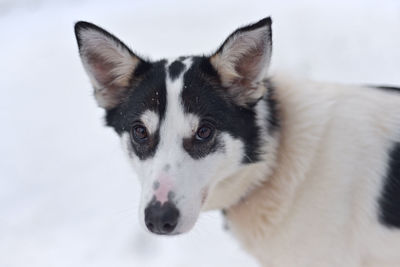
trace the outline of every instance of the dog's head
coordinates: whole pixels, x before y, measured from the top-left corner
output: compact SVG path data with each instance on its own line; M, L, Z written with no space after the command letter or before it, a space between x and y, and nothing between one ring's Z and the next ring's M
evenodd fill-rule
M85 22L77 22L75 29L81 59L93 85L96 99L99 105L106 110L106 121L119 135L142 185L140 218L150 231L159 234L177 234L186 232L192 228L202 207L219 198L217 188L225 188L223 181L247 166L258 162L266 153L263 149L269 126L268 120L270 111L266 99L267 86L265 78L271 55L271 19L267 18L256 23L239 29L232 33L215 53L210 56L181 57L173 60L150 61L142 58L132 52L127 46L114 36L95 25ZM221 207L237 200L242 196L230 195L229 188L224 197L228 199Z

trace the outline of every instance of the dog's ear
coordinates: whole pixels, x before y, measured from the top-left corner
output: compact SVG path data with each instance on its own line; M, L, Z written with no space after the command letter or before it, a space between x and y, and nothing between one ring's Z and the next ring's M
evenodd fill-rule
M135 71L140 64L146 62L137 56L122 42L114 36L103 29L91 23L81 21L75 24L75 33L78 44L81 60L94 88L94 94L99 106L107 109L111 109L119 104L126 95L132 82Z
M253 104L265 94L266 90L264 80L269 66L272 48L272 43L271 18L269 17L256 23L238 29L229 36L217 51L210 58L210 62L220 75L223 86L227 88L228 92L239 105L249 105Z

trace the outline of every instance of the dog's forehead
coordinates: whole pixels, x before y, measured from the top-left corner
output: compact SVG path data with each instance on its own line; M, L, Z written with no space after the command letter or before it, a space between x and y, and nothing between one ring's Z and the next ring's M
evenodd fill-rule
M185 102L182 96L187 83L191 83L194 78L193 76L188 82L184 77L186 72L192 68L194 57L179 57L171 59L163 60L163 65L158 65L156 71L152 72L149 79L144 82L147 93L143 95L136 91L131 97L135 99L142 98L138 101L144 104L143 108L139 111L140 119L148 128L149 132L154 133L160 128L165 128L163 135L167 132L182 135L188 135L190 130L197 126L197 119L195 115L189 112L185 107ZM158 79L157 85L153 82ZM166 127L161 126L166 125Z
M183 77L184 72L188 70L193 62L193 58L191 57L178 57L180 58L176 58L168 60L166 66L166 71L168 75L167 78L174 80L180 78L182 79Z
M179 133L179 135L189 135L197 126L198 122L198 118L192 114L188 113L184 108L184 102L182 98L182 93L186 86L184 77L186 72L191 68L194 59L190 57L180 57L172 60L168 60L166 66L166 101L167 105L165 113L165 120L161 123L165 124L164 131Z
M219 99L220 101L220 95L215 92L214 87L209 82L212 77L216 77L210 64L206 57L190 56L184 56L160 61L161 64L154 64L153 69L143 84L147 95L146 99L140 101L146 104L148 108L158 113L161 124L166 113L168 105L182 106L181 112L188 113L192 113L200 116L211 108L220 107L220 103L213 105ZM142 95L135 92L131 97L141 99ZM176 108L174 111L178 111Z
M120 134L125 131L129 131L136 121L142 121L149 129L150 133L156 133L161 126L166 122L166 116L170 117L168 125L174 125L179 123L180 128L170 128L171 131L180 133L188 134L188 128L193 128L198 120L208 115L218 115L223 110L227 113L227 109L223 108L226 104L220 98L213 85L209 82L212 75L210 71L209 62L206 57L195 57L182 57L154 62L147 71L134 86L131 92L117 108L109 111L106 115L107 124L113 127Z
M193 56L189 57L180 57L175 59L169 60L166 66L166 88L167 94L174 95L179 99L179 104L183 107L183 113L195 115L201 117L213 114L219 109L226 105L221 93L218 74L212 66L208 58L203 56ZM167 97L167 103L171 98Z

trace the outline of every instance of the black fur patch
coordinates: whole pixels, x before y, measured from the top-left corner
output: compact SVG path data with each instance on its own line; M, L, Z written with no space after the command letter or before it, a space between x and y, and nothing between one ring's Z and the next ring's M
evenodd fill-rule
M212 139L204 142L197 141L195 137L189 138L183 140L183 146L190 156L195 159L199 159L204 157L211 153L215 152L224 148L224 145L222 141L218 139L218 136L214 136Z
M177 60L175 61L169 65L168 69L169 75L172 81L173 80L174 80L179 77L179 76L183 71L185 67L185 65L180 61Z
M382 86L375 86L376 88L385 90L390 91L400 92L400 87L383 86Z
M380 210L380 221L388 227L400 228L400 143L396 143L391 152L388 164L388 168L384 186L381 196L379 200Z
M226 89L222 86L218 75L216 71L212 66L208 58L204 57L194 57L192 66L184 73L184 87L181 95L185 112L195 114L203 120L212 120L217 132L227 132L235 138L241 139L245 145L245 155L243 159L243 163L250 163L257 162L261 153L260 149L263 145L260 136L261 132L256 123L256 114L253 108L246 108L242 106L238 106L228 95ZM266 101L268 105L272 103L272 98L266 97L259 101ZM278 125L275 113L272 123ZM217 151L210 146L209 153ZM202 156L207 154L203 151ZM218 146L218 141L215 145Z
M384 90L385 91L400 92L400 87L390 86L388 86L384 85L386 86L370 85L364 85L371 88L380 89Z
M227 216L227 211L226 209L222 209L221 211L223 220L223 229L227 231L230 230L229 228Z
M159 130L158 130L153 134L148 136L147 141L143 143L136 143L131 136L131 143L133 150L138 157L142 160L144 160L150 157L154 156L157 147L160 139Z
M267 93L265 97L265 101L267 101L267 106L269 110L268 123L268 130L270 134L274 133L276 130L280 128L279 116L278 111L277 103L275 99L275 89L271 81L269 80L265 80L266 85L267 89Z
M148 63L139 65L134 73L135 79L140 81L135 83L129 89L127 94L122 103L115 108L106 111L106 124L111 127L120 135L124 132L129 132L134 123L139 121L141 115L147 110L151 110L158 114L161 122L165 115L166 103L166 86L165 81L166 77L165 68L165 60L153 63ZM153 155L157 147L159 137L157 131L153 137L151 144L138 144L132 143L133 150L141 159L145 159Z

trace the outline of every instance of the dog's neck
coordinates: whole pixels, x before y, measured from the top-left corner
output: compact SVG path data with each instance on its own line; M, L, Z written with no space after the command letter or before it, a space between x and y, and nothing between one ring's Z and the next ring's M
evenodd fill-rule
M318 84L303 83L282 77L275 77L273 81L275 86L275 95L279 112L280 126L274 138L275 142L266 143L269 152L263 161L245 167L230 177L221 181L213 190L205 209L226 209L230 227L234 231L243 231L243 228L253 232L246 236L258 235L255 225L265 228L271 229L281 221L290 208L297 190L306 178L307 173L319 147L319 141L323 135L328 123L329 113L333 110L327 95L319 92ZM324 106L317 104L325 102ZM263 222L253 223L258 220ZM269 232L263 229L263 233Z
M269 135L264 148L265 153L263 158L260 162L244 166L234 174L222 180L213 187L202 210L219 209L228 210L228 219L240 221L242 208L247 211L248 207L261 205L269 207L261 209L268 214L261 215L272 224L279 223L291 205L295 192L305 179L309 166L313 160L319 145L319 141L327 126L329 115L332 110L332 102L328 93L321 93L318 83L312 83L294 80L281 76L277 76L271 79L274 86L274 100L277 104L280 124L275 133ZM255 213L260 209L253 209ZM258 216L254 214L249 217Z
M267 180L273 172L276 162L277 150L279 143L279 126L277 120L279 113L277 109L274 93L274 89L271 84L268 84L269 92L260 102L255 109L260 125L262 122L262 136L263 146L258 149L264 152L259 155L259 162L244 165L237 170L231 175L220 180L213 187L209 189L209 193L207 199L204 204L203 210L222 209L226 209L243 201L257 188ZM223 166L228 169L231 166Z
M279 143L276 150L276 161L274 167L262 183L248 194L245 199L227 208L227 215L229 226L236 234L246 244L251 247L250 243L262 238L259 233L268 234L284 219L291 207L299 188L305 180L320 147L320 141L325 133L334 104L329 98L330 96L321 89L317 84L303 83L275 77L276 91L276 96L279 108L281 121L280 122ZM239 234L245 230L247 234Z
M271 175L273 167L271 166L276 160L272 159L273 155L271 155L271 160L268 165L266 162L261 162L244 167L234 174L224 179L215 185L210 191L208 198L203 207L203 210L226 209L243 201Z

